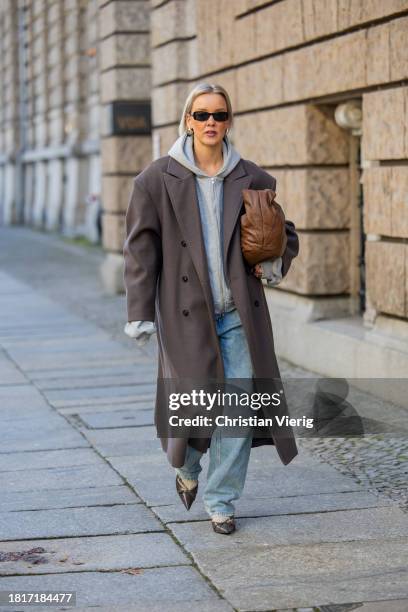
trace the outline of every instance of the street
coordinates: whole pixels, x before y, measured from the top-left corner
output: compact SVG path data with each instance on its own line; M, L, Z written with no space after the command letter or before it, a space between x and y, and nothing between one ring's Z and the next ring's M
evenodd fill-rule
M297 458L286 467L280 462L273 447L253 448L244 495L237 504L237 532L228 538L214 533L199 496L188 513L176 494L174 472L163 453L153 425L156 366L156 339L141 349L122 332L126 319L125 296L105 296L98 271L104 256L102 249L77 245L58 236L20 227L1 228L0 236L0 590L76 592L76 610L172 611L245 612L298 609L350 610L402 612L408 609L408 513L387 495L379 494L308 450L306 441L301 441ZM31 610L33 606L0 606L2 610ZM292 365L281 362L282 373L291 373Z

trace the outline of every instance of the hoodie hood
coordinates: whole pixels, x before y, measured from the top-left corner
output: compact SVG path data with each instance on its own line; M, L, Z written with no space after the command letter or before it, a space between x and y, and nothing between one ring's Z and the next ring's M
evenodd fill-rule
M199 178L208 178L211 176L198 167L195 162L193 148L193 137L189 137L186 132L177 139L168 152L168 155L173 158L195 174ZM234 168L242 157L240 155L229 140L227 135L225 135L222 143L223 149L223 164L221 169L215 176L222 178L226 177Z

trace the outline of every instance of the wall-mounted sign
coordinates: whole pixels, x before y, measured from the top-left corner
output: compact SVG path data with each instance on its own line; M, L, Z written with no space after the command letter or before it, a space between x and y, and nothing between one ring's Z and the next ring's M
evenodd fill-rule
M142 135L151 134L151 105L150 101L115 101L110 104L110 114L111 122L110 129L111 135Z

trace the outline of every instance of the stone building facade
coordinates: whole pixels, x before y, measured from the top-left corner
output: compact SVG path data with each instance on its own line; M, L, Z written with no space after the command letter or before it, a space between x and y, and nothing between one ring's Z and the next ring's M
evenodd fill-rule
M154 158L165 155L175 139L185 97L197 81L218 82L229 90L235 115L231 138L243 157L256 162L277 178L277 198L296 225L300 239L300 252L286 280L276 289L266 289L278 353L294 362L327 375L354 377L406 377L408 366L408 0L84 0L3 0L0 10L0 73L0 222L28 224L74 234L85 230L90 193L101 200L103 245L107 253L102 272L107 289L121 291L124 218L133 177ZM114 126L113 116L125 117L119 106L146 118L146 109L152 112L143 129L121 130Z

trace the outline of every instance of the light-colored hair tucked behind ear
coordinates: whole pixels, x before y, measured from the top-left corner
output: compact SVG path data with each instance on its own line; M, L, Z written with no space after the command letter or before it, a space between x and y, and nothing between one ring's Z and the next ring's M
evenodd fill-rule
M206 93L217 93L223 95L225 99L228 113L229 113L230 125L229 129L231 129L233 125L233 115L232 108L229 96L226 90L220 85L203 82L198 84L197 84L189 94L186 100L183 110L181 119L178 130L179 136L181 136L187 131L186 116L191 110L195 99L200 95Z

